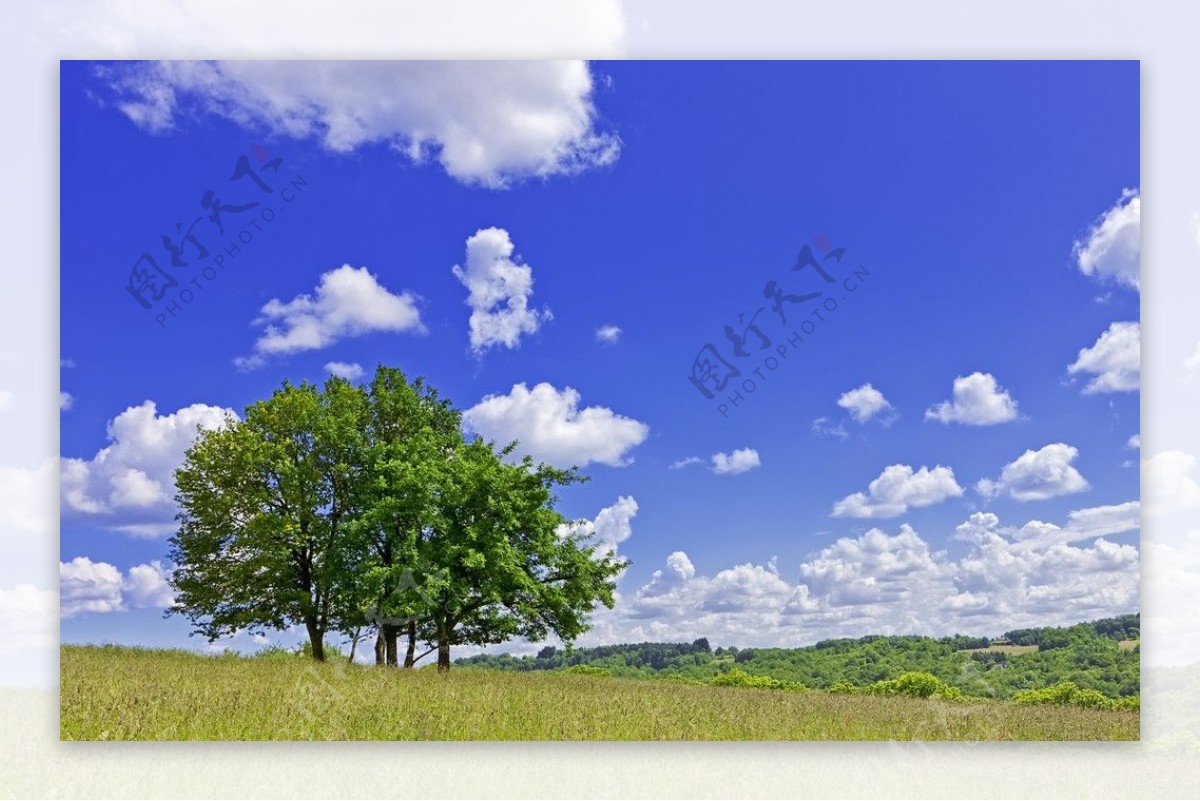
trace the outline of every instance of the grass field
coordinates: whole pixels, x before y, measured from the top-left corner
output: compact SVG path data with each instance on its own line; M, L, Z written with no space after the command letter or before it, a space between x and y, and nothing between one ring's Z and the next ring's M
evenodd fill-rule
M61 739L69 740L1136 740L1140 732L1137 712L1029 706L983 700L948 701L687 685L671 682L543 672L522 673L483 670L419 671L386 670L339 663L318 664L302 659L264 659L206 656L184 652L105 647L62 646L61 653Z

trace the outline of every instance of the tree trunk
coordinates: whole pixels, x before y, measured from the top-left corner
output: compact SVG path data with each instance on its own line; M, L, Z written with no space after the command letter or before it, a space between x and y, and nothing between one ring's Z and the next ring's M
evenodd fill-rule
M375 663L378 667L384 665L385 661L385 645L382 630L378 630L374 647L375 657Z
M384 632L386 651L386 664L391 667L398 667L398 649L397 638L398 636L397 627L393 625L385 625L383 628Z
M416 625L415 621L409 621L407 634L408 640L404 667L408 669L413 669L415 662L416 634Z
M438 644L437 667L438 671L442 672L450 670L450 634L452 627L443 623L438 625Z
M325 658L323 638L324 632L318 625L316 621L306 621L306 626L310 642L312 656L315 661L324 662Z

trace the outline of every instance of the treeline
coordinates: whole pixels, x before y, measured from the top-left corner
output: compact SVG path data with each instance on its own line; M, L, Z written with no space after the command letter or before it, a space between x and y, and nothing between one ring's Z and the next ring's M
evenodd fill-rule
M458 660L462 666L512 670L559 670L586 666L616 676L708 681L733 671L808 688L841 691L869 688L910 673L928 674L966 696L1012 698L1019 692L1052 687L1063 682L1114 699L1139 695L1140 667L1138 648L1125 648L1120 641L1136 638L1140 616L1135 614L1064 627L1009 631L994 641L985 637L870 636L854 639L826 640L805 648L711 648L707 638L688 643L645 643L570 649L544 648L534 656L480 655ZM1023 631L1039 632L1036 650L1008 648Z
M405 642L404 667L411 667L436 650L438 668L449 669L452 644L492 645L517 636L536 641L553 634L568 642L588 629L588 615L596 604L612 605L615 578L628 564L597 544L556 510L556 489L584 479L577 472L511 458L516 442L502 446L462 435L461 414L420 378L410 382L400 370L380 366L369 384L358 386L334 377L323 386L287 384L216 429L202 431L175 475L180 526L170 542L176 605L167 613L187 616L197 633L211 640L239 632L303 627L308 635L307 653L323 661L326 635L338 631L350 641L350 657L361 640L374 634L376 663L398 666L401 637Z

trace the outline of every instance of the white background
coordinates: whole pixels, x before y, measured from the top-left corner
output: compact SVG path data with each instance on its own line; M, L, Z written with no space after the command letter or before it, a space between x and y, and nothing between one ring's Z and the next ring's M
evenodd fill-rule
M3 95L1 223L4 236L0 309L0 386L14 392L9 410L0 417L0 505L18 488L9 481L15 470L33 471L58 454L58 60L65 58L543 58L1125 58L1142 60L1143 335L1143 458L1169 451L1200 457L1200 368L1184 367L1200 342L1200 117L1198 100L1200 9L1183 3L1011 2L990 6L953 2L634 2L272 2L193 0L171 3L106 1L5 4L0 16ZM1200 790L1200 712L1155 689L1163 666L1200 664L1200 521L1200 467L1180 472L1143 471L1143 743L1134 744L390 744L59 744L56 689L12 689L11 685L57 686L56 617L34 614L0 629L0 795L138 796L641 796L1194 797ZM57 487L52 479L35 486L37 512L47 527L0 528L2 589L21 579L43 588L57 587ZM1191 690L1199 698L1200 669L1194 669Z

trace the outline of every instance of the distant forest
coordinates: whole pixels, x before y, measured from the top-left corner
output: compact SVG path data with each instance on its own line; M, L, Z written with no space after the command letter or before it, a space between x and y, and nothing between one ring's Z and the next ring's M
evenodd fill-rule
M1042 689L1066 681L1116 700L1140 694L1140 614L1130 614L1070 626L1016 629L996 638L957 635L939 638L915 636L868 636L856 639L830 639L800 649L712 647L705 637L690 643L646 643L560 649L549 645L534 656L516 657L506 654L486 654L455 660L462 667L525 671L564 670L632 677L708 681L733 671L826 690L862 688L915 671L928 673L969 696L1011 699L1018 691Z

